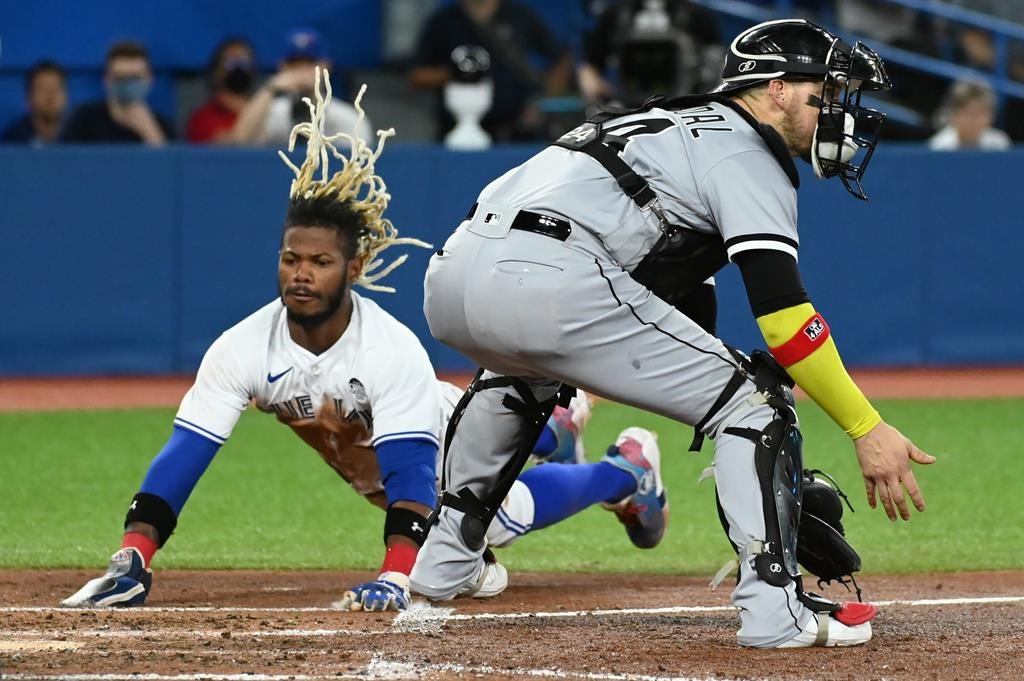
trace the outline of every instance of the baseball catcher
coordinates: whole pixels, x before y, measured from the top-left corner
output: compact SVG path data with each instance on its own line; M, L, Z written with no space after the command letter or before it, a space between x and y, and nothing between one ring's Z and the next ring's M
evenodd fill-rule
M486 185L450 238L431 258L425 282L425 312L432 334L483 367L478 389L465 396L446 453L441 507L411 575L414 588L433 598L451 597L478 574L486 546L481 538L554 407L565 399L565 384L690 425L715 442L713 473L726 534L738 553L739 578L730 598L740 611L739 645L766 648L856 645L870 640L873 605L832 603L805 591L798 567L801 506L804 496L802 433L784 373L792 378L851 439L872 508L879 499L889 518L911 518L907 495L919 512L926 506L910 464L935 461L883 419L847 373L826 318L804 287L798 266L797 191L801 181L793 157L807 161L819 179L838 178L853 197L867 198L862 183L884 115L862 104L862 94L891 86L882 61L867 45L848 43L811 22L787 18L752 26L730 42L720 86L710 93L676 98L653 97L637 109L600 111L531 158ZM712 287L713 275L731 261L740 269L752 313L771 353L746 365L680 304Z

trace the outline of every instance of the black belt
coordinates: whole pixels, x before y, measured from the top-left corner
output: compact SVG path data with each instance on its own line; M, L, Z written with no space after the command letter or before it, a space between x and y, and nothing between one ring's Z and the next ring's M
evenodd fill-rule
M520 210L512 221L511 229L536 233L563 241L567 239L571 232L571 224L566 220L530 211ZM478 204L474 203L466 216L465 220L471 220L476 214ZM489 215L484 218L487 222Z

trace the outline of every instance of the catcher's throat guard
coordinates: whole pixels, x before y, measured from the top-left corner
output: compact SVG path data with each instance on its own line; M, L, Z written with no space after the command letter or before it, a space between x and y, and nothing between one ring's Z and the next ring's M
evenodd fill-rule
M881 127L886 115L879 111L861 104L862 93L866 90L884 91L890 89L890 82L881 59L873 50L858 42L852 48L837 38L826 59L828 70L823 83L821 95L815 103L819 108L818 120L811 146L811 164L816 176L822 179L839 177L847 191L860 200L867 200L861 181L877 144Z

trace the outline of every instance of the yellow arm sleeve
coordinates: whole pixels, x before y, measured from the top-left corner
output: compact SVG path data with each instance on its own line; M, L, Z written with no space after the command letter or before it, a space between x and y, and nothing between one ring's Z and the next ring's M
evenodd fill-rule
M823 321L810 303L803 303L756 318L758 325L770 349L798 385L852 438L859 438L876 426L882 419L848 374L839 355L836 345ZM821 335L813 339L816 332Z

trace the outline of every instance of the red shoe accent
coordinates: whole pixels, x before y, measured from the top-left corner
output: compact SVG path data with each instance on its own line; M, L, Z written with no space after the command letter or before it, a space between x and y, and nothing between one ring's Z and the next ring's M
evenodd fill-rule
M878 612L878 608L874 604L859 602L845 602L839 611L833 615L840 622L848 626L854 626L868 622L874 619Z

